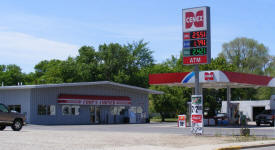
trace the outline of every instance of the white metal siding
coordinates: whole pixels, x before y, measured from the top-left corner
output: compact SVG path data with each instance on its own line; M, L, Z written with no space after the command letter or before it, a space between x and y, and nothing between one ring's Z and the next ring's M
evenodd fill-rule
M270 109L270 100L265 100L249 101L245 100L247 101L231 101L231 103L239 103L239 111L242 111L244 115L245 115L252 120L253 118L253 107L265 107L265 109ZM226 113L227 103L226 101L222 101L222 107L221 111L222 113Z
M59 94L64 94L87 95L91 95L114 96L126 96L130 97L131 101L131 106L138 106L142 105L147 117L148 117L148 93L141 92L137 92L136 90L108 85L95 85L93 86L86 86L64 87L38 88L31 90L31 123L36 124L89 124L90 121L89 106L85 106L81 105L80 112L80 116L62 116L61 109L61 105L57 104L57 98ZM37 115L37 107L39 104L56 105L56 116L41 116Z

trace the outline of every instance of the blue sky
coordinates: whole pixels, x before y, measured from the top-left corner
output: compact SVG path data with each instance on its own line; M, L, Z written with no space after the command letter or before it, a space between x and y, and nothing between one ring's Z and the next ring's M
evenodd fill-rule
M154 51L153 55L156 63L165 61L172 55L179 56L182 46L182 9L186 8L202 6L209 6L211 10L211 33L212 57L216 57L221 52L223 43L228 42L237 37L246 37L254 39L268 47L270 54L275 55L275 32L274 28L275 20L275 1L271 0L169 0L99 0L94 1L92 0L54 0L40 1L34 0L10 1L6 0L0 2L0 64L15 64L21 67L23 71L27 73L34 71L34 67L40 60L60 59L64 60L69 56L76 56L79 48L84 45L93 46L97 49L98 45L104 43L117 42L122 44L143 39L144 41L149 42L149 48Z

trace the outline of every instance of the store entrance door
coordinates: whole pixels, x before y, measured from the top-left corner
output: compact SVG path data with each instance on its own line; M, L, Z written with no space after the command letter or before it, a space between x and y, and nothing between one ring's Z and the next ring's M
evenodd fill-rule
M100 107L98 106L91 106L90 109L90 120L91 124L99 124L100 122Z

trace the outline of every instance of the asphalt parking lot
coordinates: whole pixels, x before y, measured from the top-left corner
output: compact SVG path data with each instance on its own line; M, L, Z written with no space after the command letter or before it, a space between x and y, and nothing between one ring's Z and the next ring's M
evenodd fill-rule
M184 128L178 128L176 123L169 123L165 122L167 123L161 123L139 124L122 124L100 125L64 125L52 126L32 125L28 125L24 127L25 129L40 130L57 130L62 131L66 130L75 131L92 131L115 132L127 132L150 133L173 134L188 135L192 135L190 131L190 127ZM226 135L230 136L235 135L239 135L241 126L207 126L209 127L204 127L204 134L209 136ZM260 136L264 136L272 138L275 138L275 127L265 126L261 126L259 127L255 125L248 125L250 126L246 126L251 129L250 130L251 135Z
M214 145L236 143L232 135L239 135L239 128L235 127L205 127L205 132L204 136L191 136L190 128L178 128L176 123L152 123L150 124L126 124L104 125L59 125L55 126L35 125L27 125L19 132L12 131L8 126L5 130L0 132L0 146L1 148L5 147L5 150L11 150L20 148L22 150L35 150L39 149L46 150L73 150L77 149L82 150L130 150L128 149L137 150L141 149L158 150L166 150L195 149L200 149L204 150L216 148ZM263 127L249 126L251 130L251 134L256 135L270 137L274 137L275 133L275 127ZM228 136L222 136L224 135L230 135Z
M189 147L201 145L206 145L210 143L223 144L232 141L232 137L219 137L189 136L189 129L181 129L177 128L175 123L169 124L133 124L111 125L71 125L53 126L31 125L24 126L24 127L20 132L16 132L8 128L0 132L0 149L5 147L5 150L12 150L20 148L20 150L60 150L130 150L128 149L135 150L145 149L152 150L178 150Z

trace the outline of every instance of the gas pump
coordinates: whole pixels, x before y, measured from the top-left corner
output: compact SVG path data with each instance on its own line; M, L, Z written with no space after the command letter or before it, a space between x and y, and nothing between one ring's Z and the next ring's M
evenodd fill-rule
M239 126L239 121L240 117L239 112L239 103L230 103L229 110L230 108L230 114L229 118L232 118L229 120L230 124L238 124Z

